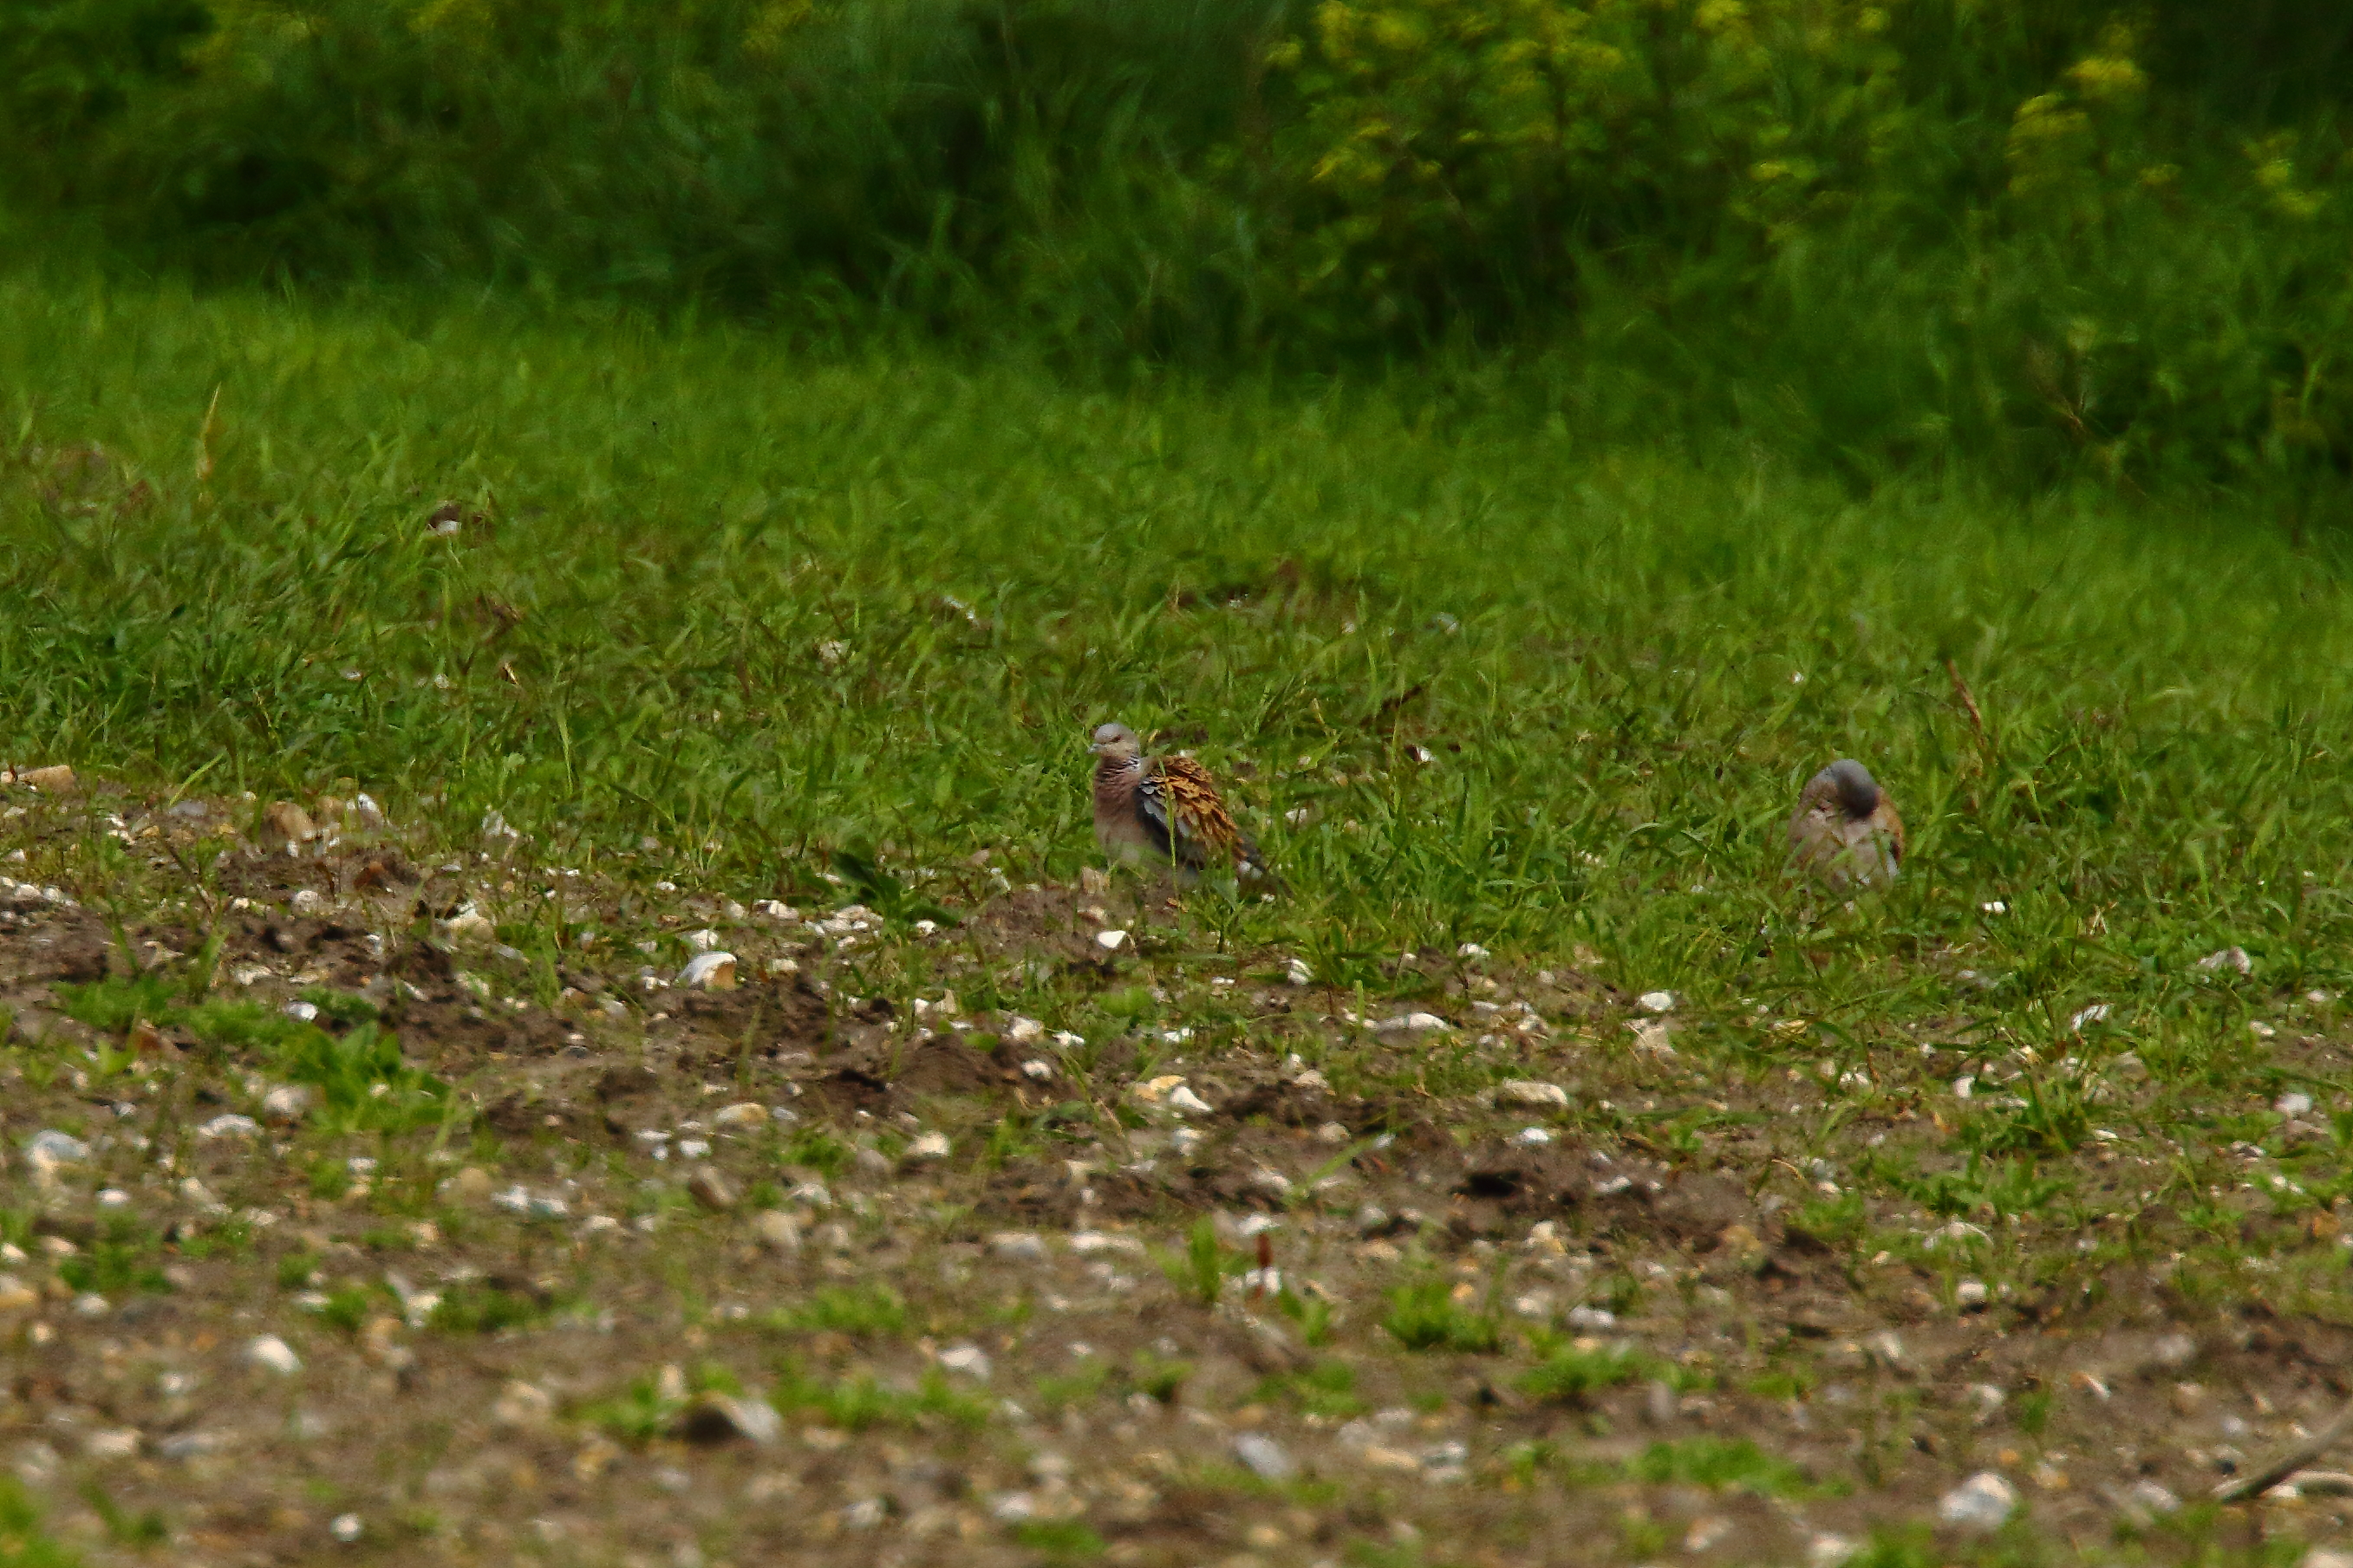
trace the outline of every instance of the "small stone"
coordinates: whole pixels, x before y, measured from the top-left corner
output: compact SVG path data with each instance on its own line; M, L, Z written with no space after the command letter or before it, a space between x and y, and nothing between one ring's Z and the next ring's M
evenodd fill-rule
M1008 1022L1004 1038L1016 1045L1029 1045L1044 1038L1046 1032L1044 1026L1039 1021L1023 1016L1014 1016Z
M947 1159L952 1152L952 1142L944 1133L934 1131L922 1134L909 1143L902 1156L904 1161L911 1163L929 1163Z
M58 1130L46 1129L34 1134L26 1146L27 1161L37 1167L78 1163L87 1160L90 1152L89 1145L83 1141Z
M1143 1242L1133 1237L1110 1233L1083 1231L1073 1233L1070 1238L1070 1246L1072 1253L1084 1257L1108 1252L1140 1257L1145 1255L1146 1249Z
M2197 962L2196 968L2206 973L2218 973L2227 969L2243 975L2252 973L2253 963L2251 957L2242 946L2233 945L2210 953Z
M688 987L714 991L735 990L737 984L737 962L734 954L722 951L709 951L697 953L680 973L676 983Z
M2316 1546L2308 1550L2299 1561L2299 1568L2353 1568L2353 1553Z
M1096 944L1107 952L1117 952L1125 942L1129 934L1126 931L1118 929L1106 929L1097 931L1093 940Z
M2295 1487L2300 1496L2315 1498L2341 1498L2353 1496L2353 1474L2337 1471L2300 1469L2286 1477L2284 1484Z
M697 953L710 952L717 949L722 939L719 931L707 928L683 932L681 939L690 951Z
M1043 1238L1034 1232L1001 1232L992 1236L989 1240L989 1250L994 1256L1010 1261L1042 1263L1050 1260L1050 1253Z
M1655 990L1641 994L1638 999L1638 1005L1646 1012L1653 1014L1663 1014L1672 1011L1676 1007L1678 999L1672 991Z
M283 1375L290 1375L301 1371L303 1363L295 1352L280 1337L273 1335L263 1335L251 1340L247 1348L247 1359L258 1367Z
M1080 887L1082 893L1091 896L1102 895L1109 891L1111 881L1108 872L1103 868L1094 867L1082 867L1080 872Z
M880 1179L886 1178L893 1172L892 1162L877 1149L861 1147L855 1151L852 1163L860 1173L871 1178Z
M1430 1013L1417 1011L1378 1021L1373 1026L1376 1033L1420 1033L1445 1030L1451 1027L1445 1019Z
M1948 1526L1974 1532L1990 1532L2005 1523L2019 1504L2014 1486L1998 1473L1981 1470L1942 1496L1937 1506L1938 1520Z
M1498 1084L1494 1095L1500 1102L1535 1108L1565 1108L1569 1102L1567 1092L1561 1085L1543 1081L1513 1079Z
M992 1366L989 1357L977 1346L968 1343L959 1343L942 1350L938 1357L939 1364L944 1368L985 1381L990 1376Z
M1213 1113L1212 1107L1187 1086L1180 1084L1167 1094L1166 1102L1170 1109L1182 1115L1206 1115Z
M93 1430L83 1441L83 1453L92 1458L123 1458L136 1456L141 1445L141 1434L134 1428Z
M1822 1532L1815 1535L1808 1542L1807 1557L1809 1568L1839 1568L1855 1555L1858 1549L1852 1540L1833 1533Z
M28 1310L39 1304L39 1293L12 1274L0 1273L0 1312Z
M549 1394L534 1385L520 1380L511 1380L503 1385L491 1408L492 1420L501 1426L515 1427L537 1427L551 1422L554 1414L554 1401Z
M1303 987L1313 984L1314 978L1313 969L1302 960L1293 957L1287 963L1286 980L1288 984Z
M716 1212L731 1209L737 1201L737 1194L724 1173L709 1165L697 1167L685 1184L689 1194L704 1208Z
M317 837L317 828L311 817L301 806L290 801L280 800L271 803L265 810L259 838L264 847L269 849L297 849Z
M16 781L45 794L64 795L77 793L79 782L74 770L69 765L58 764L24 771L16 774Z
M763 1446L774 1443L782 1434L782 1420L777 1411L765 1401L707 1393L696 1398L678 1419L677 1434L690 1442L706 1445L742 1440Z
M364 1524L359 1515L346 1512L333 1519L330 1525L330 1532L337 1542L348 1544L358 1541L364 1533Z
M1988 1288L1983 1282L1974 1279L1964 1279L1956 1286L1955 1297L1957 1307L1964 1312L1978 1310L1988 1304L1989 1294Z
M761 1245L776 1252L789 1254L797 1252L802 1243L798 1223L792 1215L781 1210L763 1210L752 1220L752 1230Z
M1034 1081L1043 1082L1050 1080L1055 1075L1053 1064L1043 1058L1031 1058L1021 1063L1021 1070L1024 1075Z
M713 1127L729 1131L754 1131L768 1125L771 1120L769 1109L763 1103L753 1101L743 1101L730 1104L714 1114L712 1119Z
M462 1168L444 1184L442 1191L451 1201L470 1205L479 1205L489 1200L493 1190L493 1180L487 1171L479 1166L470 1165Z
M280 1085L271 1089L264 1095L261 1104L264 1118L273 1125L290 1126L301 1121L310 1109L313 1092L305 1085Z
M1246 1431L1235 1437L1233 1447L1236 1457L1252 1474L1267 1482L1281 1482L1293 1478L1297 1472L1296 1462L1281 1445L1262 1434Z
M2312 1109L2313 1102L2310 1096L2300 1092L2290 1092L2281 1096L2275 1100L2273 1108L2275 1112L2284 1117L2295 1117L2303 1115Z
M216 1141L227 1138L252 1138L259 1134L259 1127L254 1119L241 1114L226 1113L210 1119L197 1127L196 1131L200 1140Z
M528 1220L551 1220L567 1217L570 1212L567 1201L553 1194L535 1194L520 1184L515 1184L505 1191L493 1194L490 1201L497 1206Z

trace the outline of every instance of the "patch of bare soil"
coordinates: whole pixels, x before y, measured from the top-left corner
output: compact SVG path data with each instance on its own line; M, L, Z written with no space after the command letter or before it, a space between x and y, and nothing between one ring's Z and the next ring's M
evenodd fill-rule
M2223 1216L2140 1204L2144 1153L2105 1141L2071 1156L2102 1219L1916 1202L1857 1168L1940 1151L1925 1089L1841 1108L1831 1086L1634 1032L1624 998L1580 976L1473 970L1435 954L1396 973L1398 1016L1352 1015L1357 995L1287 982L1283 955L1222 955L1155 889L1020 889L926 933L854 910L765 916L617 887L562 889L614 938L527 957L469 906L528 906L545 876L369 837L261 850L232 805L153 822L115 801L132 850L151 849L153 914L112 926L79 889L5 893L0 988L15 1024L3 1060L0 1447L66 1539L92 1561L1065 1563L1837 1562L1879 1533L1957 1562L2024 1534L2060 1556L2133 1535L2147 1556L2189 1558L2251 1526L2186 1505L2326 1415L2349 1392L2335 1223L2242 1203L2226 1223L2258 1268L2234 1275L2203 1245ZM396 1058L354 1089L262 1024L305 1010L339 1049L393 1036ZM2353 1487L2322 1476L2256 1507L2273 1536L2331 1539ZM734 989L696 990L677 978L703 926L736 957ZM1949 1500L1966 1482L2010 1500L2010 1536L1977 1535ZM1047 995L1093 1037L954 995ZM81 806L35 800L22 842L54 846Z

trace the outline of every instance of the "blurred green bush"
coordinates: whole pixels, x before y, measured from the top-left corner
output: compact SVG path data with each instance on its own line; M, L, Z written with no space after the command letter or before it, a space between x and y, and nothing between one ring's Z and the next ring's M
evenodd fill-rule
M1865 478L1891 466L1965 459L2038 480L2084 467L2132 485L2161 476L2335 487L2353 466L2346 350L2353 297L2353 171L2341 122L2353 82L2353 10L2336 0L2152 0L2129 9L2091 0L0 0L0 198L21 217L78 216L120 251L215 279L448 279L727 310L825 335L890 325L1046 347L1073 364L1335 364L1459 346L1548 354L1574 368L1572 405L1597 426L1654 430L1740 423Z

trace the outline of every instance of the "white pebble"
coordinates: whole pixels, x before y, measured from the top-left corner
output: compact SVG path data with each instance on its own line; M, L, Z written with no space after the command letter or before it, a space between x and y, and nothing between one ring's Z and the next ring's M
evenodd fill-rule
M704 951L697 953L680 973L676 984L708 990L731 990L735 988L737 981L737 960L733 953L722 951Z
M196 1130L200 1140L212 1141L232 1137L254 1138L259 1131L259 1124L250 1117L235 1113L224 1113L201 1124Z
M2018 1498L2014 1486L1996 1472L1981 1470L1942 1496L1937 1507L1938 1519L1949 1526L1975 1532L1990 1532L2004 1524L2017 1507Z
M1495 1092L1498 1101L1523 1106L1563 1108L1568 1104L1568 1095L1561 1085L1537 1080L1506 1080L1497 1086Z
M903 1158L910 1163L923 1163L947 1159L952 1152L951 1141L944 1133L934 1131L923 1134L911 1142L904 1152Z
M1641 994L1637 1003L1644 1011L1654 1014L1663 1014L1673 1010L1677 1005L1677 996L1671 991L1656 990Z
M1278 1482L1291 1479L1297 1471L1296 1462L1278 1443L1264 1435L1253 1432L1247 1432L1236 1436L1233 1445L1235 1455L1244 1466L1261 1480Z
M1114 952L1120 949L1127 940L1128 931L1119 929L1106 929L1096 932L1094 939L1096 944L1107 952Z
M939 1353L939 1364L948 1370L964 1373L985 1382L990 1375L992 1364L987 1353L978 1347L969 1343L961 1343L943 1349Z
M1182 1115L1205 1115L1212 1113L1212 1107L1205 1101L1187 1086L1180 1084L1168 1093L1166 1103L1174 1110Z
M297 1353L279 1336L263 1335L253 1339L247 1347L247 1359L257 1366L280 1374L289 1375L301 1372L303 1364Z
M356 1513L345 1513L336 1517L330 1525L330 1532L339 1542L351 1543L359 1540L364 1531L363 1521Z

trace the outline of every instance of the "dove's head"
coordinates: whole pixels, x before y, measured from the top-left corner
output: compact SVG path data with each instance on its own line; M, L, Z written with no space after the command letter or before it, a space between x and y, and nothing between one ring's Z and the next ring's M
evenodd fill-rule
M1808 794L1817 793L1836 800L1843 813L1852 821L1870 817L1878 808L1882 794L1871 773L1862 763L1850 759L1839 759L1821 771L1810 784Z
M1119 722L1108 722L1094 730L1090 751L1107 763L1120 765L1134 762L1142 756L1141 744L1134 731Z

